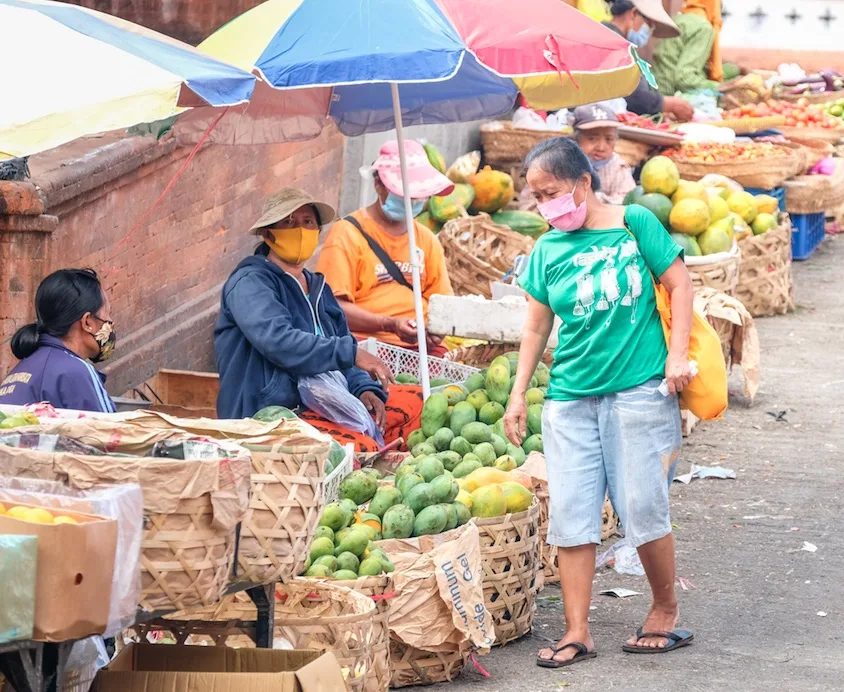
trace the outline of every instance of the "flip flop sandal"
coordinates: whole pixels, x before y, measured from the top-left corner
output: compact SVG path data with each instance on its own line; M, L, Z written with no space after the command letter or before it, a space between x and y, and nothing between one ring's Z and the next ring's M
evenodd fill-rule
M565 667L574 664L583 660L595 658L597 655L597 651L589 651L585 645L579 642L571 642L558 647L551 647L552 655L552 659L545 659L537 656L536 664L541 667L555 669ZM574 648L578 651L573 658L563 661L554 660L555 655L568 648Z
M659 654L664 653L690 645L694 639L694 635L688 631L678 629L671 632L643 632L642 628L637 629L637 639L648 638L661 637L669 640L670 643L664 647L653 647L637 646L626 644L622 648L623 652L638 654Z

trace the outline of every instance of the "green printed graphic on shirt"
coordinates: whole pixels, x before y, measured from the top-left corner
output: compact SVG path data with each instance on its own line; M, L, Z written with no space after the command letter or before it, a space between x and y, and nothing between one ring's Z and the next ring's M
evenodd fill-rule
M535 299L550 307L561 320L548 394L551 399L568 400L617 392L637 386L651 379L663 377L667 348L655 302L651 273L659 278L682 252L655 216L644 207L633 205L626 208L625 219L630 231L624 228L600 230L584 229L571 232L550 231L538 240L520 280L521 286Z

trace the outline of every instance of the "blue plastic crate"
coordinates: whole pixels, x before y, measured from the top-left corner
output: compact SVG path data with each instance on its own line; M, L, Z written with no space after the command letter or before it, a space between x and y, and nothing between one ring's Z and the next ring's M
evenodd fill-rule
M809 258L824 239L825 231L825 212L811 214L792 214L791 219L793 228L792 239L792 259L797 260L804 260Z
M748 187L746 191L754 195L764 194L776 198L778 201L780 211L785 211L786 191L784 187L779 187L772 189L766 190Z

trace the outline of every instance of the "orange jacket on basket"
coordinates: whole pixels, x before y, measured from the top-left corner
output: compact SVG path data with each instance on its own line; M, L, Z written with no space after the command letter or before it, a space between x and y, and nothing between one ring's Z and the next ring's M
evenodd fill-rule
M347 300L372 313L407 319L415 319L414 299L412 291L396 282L370 248L361 233L348 221L340 220L331 227L317 264L317 270L324 274L336 297ZM415 227L417 249L420 254L420 277L423 299L423 306L426 318L430 296L436 294L452 295L443 249L433 232L417 223ZM351 214L398 266L408 282L412 283L408 235L391 236L363 208ZM396 345L404 345L394 332L367 334L355 332L355 336L360 339L374 336L380 341Z

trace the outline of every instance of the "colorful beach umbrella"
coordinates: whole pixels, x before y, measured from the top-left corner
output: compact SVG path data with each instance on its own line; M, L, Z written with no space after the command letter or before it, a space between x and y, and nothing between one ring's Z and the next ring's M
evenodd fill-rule
M249 101L257 79L249 72L218 61L188 45L126 21L77 6L43 0L0 0L0 24L6 64L18 58L22 67L3 70L2 88L4 97L0 113L0 159L30 155L87 135L167 118L187 106L229 106Z
M511 110L519 91L535 109L551 110L629 95L637 85L642 64L631 43L560 0L293 0L269 0L229 22L199 46L202 51L260 76L263 82L299 108L294 118L272 118L272 95L267 96L261 118L249 107L222 121L224 140L257 143L312 137L329 115L344 134L355 135L395 128L401 145L404 125L459 122L498 117ZM410 198L404 199L416 308L423 389L429 391L421 293ZM202 109L187 114L179 125L180 132L194 135L204 129ZM403 180L407 174L404 150L400 145Z

